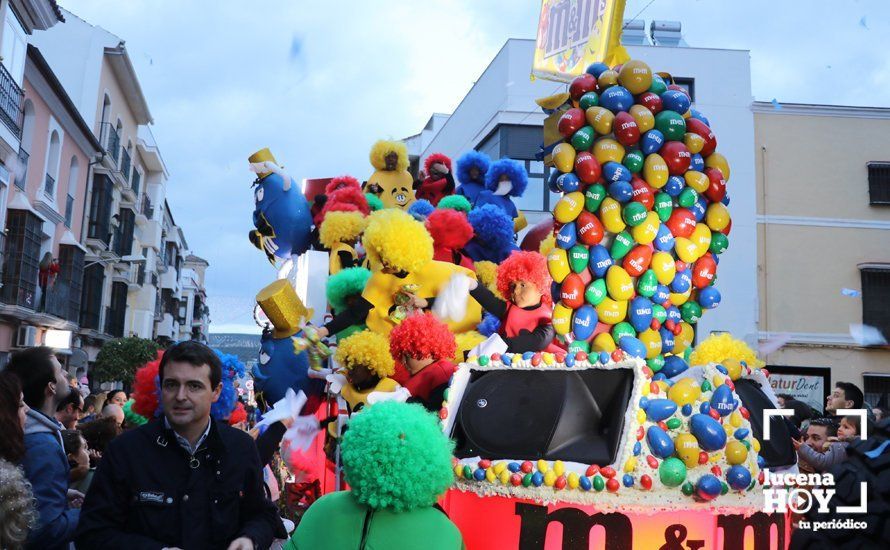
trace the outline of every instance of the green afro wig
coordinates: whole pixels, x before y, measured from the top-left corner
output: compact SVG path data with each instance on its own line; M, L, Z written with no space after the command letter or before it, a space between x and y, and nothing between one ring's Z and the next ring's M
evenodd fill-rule
M346 298L353 295L361 295L371 274L370 270L360 267L353 267L342 270L336 274L329 277L326 284L326 296L328 302L335 313L339 313L347 308Z
M365 193L365 198L367 199L371 212L381 210L385 207L380 199L380 198L373 194L369 193Z
M130 425L140 426L148 422L146 418L133 411L132 408L135 402L135 401L131 399L124 404L123 408L125 419Z
M453 442L444 435L435 416L425 410L422 405L385 401L368 407L351 418L342 442L342 456L346 479L358 501L373 509L390 508L400 512L433 505L453 481L452 461Z
M462 195L450 195L442 198L439 202L437 208L442 209L452 209L468 213L471 209L470 201Z

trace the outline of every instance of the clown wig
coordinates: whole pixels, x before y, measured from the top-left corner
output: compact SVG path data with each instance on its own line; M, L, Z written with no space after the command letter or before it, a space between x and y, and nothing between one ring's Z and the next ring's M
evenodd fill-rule
M418 199L409 206L407 211L411 216L420 221L424 221L436 208L426 199Z
M471 210L471 205L468 199L461 195L449 195L442 198L439 202L437 206L438 209L451 209L461 211L467 213Z
M158 351L156 359L145 364L136 371L134 385L134 403L131 408L133 412L146 418L153 418L158 407L159 386L157 380L160 361L163 355L163 351Z
M466 215L459 211L448 209L437 209L426 219L426 227L433 239L435 248L445 247L456 250L465 246L473 236L473 228L470 224Z
M353 334L338 343L335 355L336 361L344 368L349 370L358 365L363 365L376 374L381 378L392 376L395 372L393 359L388 352L388 343L386 337L378 333L367 330Z
M497 289L497 271L498 267L495 263L488 261L478 261L474 263L474 270L476 273L478 281L485 286L493 293L500 298L504 298L499 293Z
M377 170L385 170L385 157L389 154L395 152L398 157L396 171L403 171L407 170L409 163L407 147L403 141L379 140L374 143L370 152L370 161L373 167Z
M361 295L371 274L370 270L360 267L352 267L344 269L329 277L326 284L326 296L328 302L335 313L339 313L346 309L347 305L346 299L350 296Z
M479 181L475 181L475 183L483 184L487 172L491 164L490 158L486 154L473 150L465 153L457 159L456 167L457 177L458 181L462 183L474 182L469 174L471 168L476 167L480 172L480 176Z
M387 265L400 271L412 272L421 269L431 261L433 256L433 246L432 239L422 224L400 209L386 209L371 214L369 223L363 235L362 244L372 265Z
M472 243L477 243L482 249L476 257L471 256L475 261L486 260L498 263L504 260L515 247L513 225L513 221L499 206L492 204L487 204L481 207L471 210L468 216L469 221L473 228L475 236Z
M551 289L552 280L547 267L546 259L539 252L515 251L498 267L497 276L497 287L500 294L506 297L511 295L511 286L518 281L525 281L533 284L542 295L542 304L552 304Z
M229 425L235 425L239 423L247 420L247 414L243 404L239 400L236 404L235 408L232 410L228 420Z
M132 408L136 402L131 399L126 402L122 408L124 413L125 420L128 424L136 426L140 426L148 422L147 418L133 411Z
M450 360L455 355L456 345L455 339L448 326L430 312L411 315L399 324L395 326L390 334L390 352L398 367L405 368L403 358L405 354L418 359L431 358L435 360L446 359Z
M360 190L360 184L357 179L349 175L342 175L344 176L333 177L325 187L325 194L330 195L333 193L342 189L353 187Z
M224 353L217 349L213 349L221 361L222 369L221 389L220 394L216 402L211 405L211 416L216 420L223 420L229 418L237 402L237 390L234 385L235 380L245 376L245 365L240 361L236 355Z
M356 500L372 509L392 509L398 512L433 506L453 481L452 460L453 442L444 435L436 417L424 409L422 405L385 401L368 407L350 419L349 428L344 434L341 449L346 480Z
M692 352L689 358L689 365L694 366L706 365L710 363L719 364L729 359L734 359L745 364L752 369L761 368L766 364L757 358L755 351L742 340L734 338L727 332L710 336L698 344Z
M451 159L447 156L441 153L434 153L425 159L424 164L424 170L429 177L431 167L433 164L440 163L445 165L450 172L452 168L452 163Z
M488 337L496 333L500 330L500 319L491 313L485 312L483 315L482 321L477 325L477 330L482 336Z
M356 187L344 187L328 195L321 212L321 221L330 211L358 211L365 215L369 214L371 210L367 199L360 189Z
M491 164L490 169L486 172L485 185L487 189L493 192L497 190L501 176L506 175L512 183L512 188L508 194L509 196L518 197L523 195L528 183L528 176L524 167L520 162L507 158L503 158Z
M382 210L384 207L382 202L379 197L373 194L369 193L365 193L364 195L368 203L371 212Z
M319 240L325 248L332 249L336 244L341 242L346 243L357 241L367 225L367 218L360 212L348 212L334 211L328 213L321 224L319 231Z

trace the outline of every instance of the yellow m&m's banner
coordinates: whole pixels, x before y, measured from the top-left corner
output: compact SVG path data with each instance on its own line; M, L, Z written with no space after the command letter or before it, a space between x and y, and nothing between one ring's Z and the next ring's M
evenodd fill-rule
M610 67L630 59L620 42L626 0L542 0L532 73L532 77L567 82L584 72L587 66L596 62L606 62Z

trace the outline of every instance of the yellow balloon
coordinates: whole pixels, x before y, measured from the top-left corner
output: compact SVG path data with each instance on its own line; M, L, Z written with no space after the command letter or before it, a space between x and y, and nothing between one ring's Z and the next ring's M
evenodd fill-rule
M602 332L594 337L592 344L592 349L597 352L601 352L604 351L611 354L617 347L612 336L609 332Z
M636 104L630 108L629 113L637 124L641 134L645 133L645 132L654 128L655 123L654 116L648 108L642 105ZM702 144L705 142L702 138Z
M757 438L752 437L752 446L754 450L754 451L759 453L761 448L761 444Z
M691 346L694 336L694 330L692 326L685 322L680 323L681 330L679 335L675 336L675 345L673 349L673 355L681 355L685 350Z
M565 194L557 203L554 208L553 213L554 218L560 223L564 224L574 221L579 215L583 209L585 201L584 194L578 191Z
M734 465L742 464L747 460L748 452L746 447L740 442L736 440L726 443L725 453L726 459L729 464Z
M607 270L606 277L606 285L609 296L616 300L628 300L634 296L634 289L633 282L629 274L620 265L613 265Z
M689 239L698 247L699 251L698 257L700 257L708 251L712 238L712 233L709 227L705 224L699 222L696 226L692 234Z
M743 419L741 415L738 411L733 411L730 415L730 424L735 428L741 427L743 423Z
M676 264L672 255L667 252L660 251L654 253L650 265L654 272L659 283L664 285L668 285L672 282L676 275Z
M571 321L573 310L559 303L554 306L554 309L551 322L555 332L560 335L566 335L571 332Z
M568 261L568 256L566 250L556 247L555 247L547 254L547 260L548 270L554 282L561 283L570 272L570 265Z
M597 134L604 135L610 134L615 116L611 111L599 106L588 107L585 114L586 114L587 123L593 127Z
M719 170L723 176L724 180L728 182L730 178L730 167L728 161L725 156L717 152L714 152L705 159L705 166Z
M742 373L743 367L737 359L727 358L722 362L723 366L727 369L729 378L734 381L739 379Z
M635 96L647 91L652 83L652 72L649 66L645 63L639 60L629 60L623 64L618 75L618 82Z
M730 217L728 210L722 203L712 203L707 208L705 216L705 221L711 230L720 231L729 225Z
M553 149L552 156L554 164L559 171L563 173L573 172L576 152L572 145L566 142L564 142L559 144Z
M631 234L635 242L642 244L649 244L654 241L657 235L660 224L660 220L656 212L650 211L642 223L636 226L631 229Z
M610 69L610 70L603 71L597 79L598 86L601 90L605 90L607 88L618 84L618 72Z
M675 250L679 258L686 263L692 263L696 261L704 251L700 253L699 248L693 241L683 237L677 237L675 241Z
M691 109L687 109L687 111L681 114L682 118L687 119L691 118Z
M592 150L593 155L601 165L610 161L620 163L624 160L625 150L624 146L614 139L608 138L600 138L594 144Z
M626 316L627 308L627 301L622 300L618 301L606 296L600 304L595 307L598 315L599 321L610 325L614 325L624 320Z
M619 233L625 229L626 225L621 216L621 205L614 199L610 197L606 197L603 201L600 207L600 218L605 229L612 233Z
M704 138L697 134L688 132L684 136L684 143L691 154L697 154L703 149L705 142Z
M669 298L672 305L679 306L687 302L691 294L692 288L691 288L686 291L682 293L670 293Z
M693 378L682 378L673 385L668 391L668 398L675 402L679 406L694 403L700 397L701 393L700 385Z
M700 194L705 193L710 185L710 182L708 178L704 173L693 170L688 170L684 175L686 185L692 188Z
M715 389L720 386L724 384L724 377L718 374L713 376L712 377L711 382L713 386Z
M658 153L652 153L647 155L644 161L643 172L643 176L646 182L651 186L658 189L662 188L666 183L669 177L669 173L667 165L663 158Z
M688 468L695 468L698 464L699 454L701 450L697 440L691 433L679 433L674 440L675 452L678 458L680 458Z
M646 347L646 358L649 359L653 358L660 354L662 349L662 340L659 332L650 328L638 334L638 338Z

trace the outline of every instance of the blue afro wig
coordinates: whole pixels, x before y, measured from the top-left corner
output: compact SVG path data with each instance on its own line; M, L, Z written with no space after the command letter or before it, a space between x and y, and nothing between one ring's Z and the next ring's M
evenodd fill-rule
M477 326L477 331L484 336L488 337L498 332L500 328L500 320L491 313L485 312L481 321Z
M469 221L473 228L475 236L465 248L468 255L475 261L488 261L499 263L508 257L511 252L517 248L514 242L513 221L501 208L493 204L487 204L481 207L472 209L468 216Z
M237 400L237 391L233 384L236 379L245 377L245 365L239 360L237 356L219 351L218 349L214 349L222 364L222 388L218 400L211 407L211 415L214 419L219 420L227 419L235 408Z
M456 172L459 183L474 182L469 174L471 168L476 167L481 173L480 180L475 183L484 183L485 176L491 164L490 158L486 154L473 150L465 153L456 160Z
M497 190L498 183L502 175L506 175L513 184L511 191L507 195L517 197L521 197L528 185L528 175L522 163L508 158L502 158L492 164L486 173L485 182L486 189L493 192Z
M408 209L408 213L416 219L420 221L425 221L429 214L433 212L435 208L428 200L422 199L417 199Z

